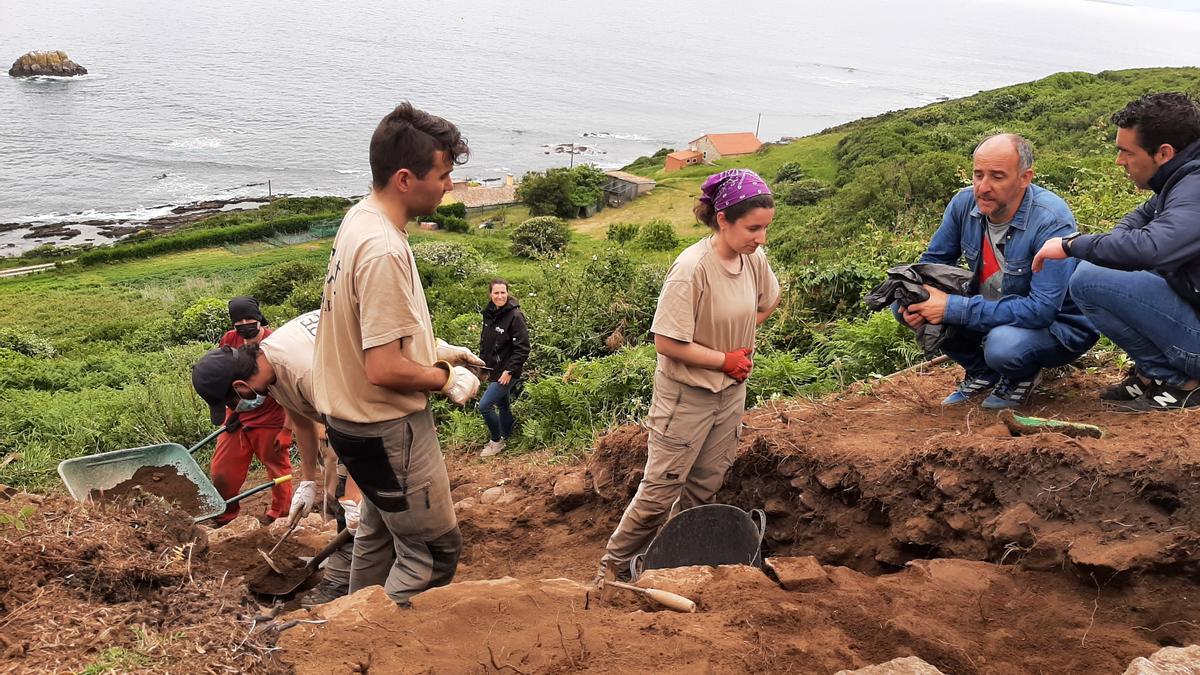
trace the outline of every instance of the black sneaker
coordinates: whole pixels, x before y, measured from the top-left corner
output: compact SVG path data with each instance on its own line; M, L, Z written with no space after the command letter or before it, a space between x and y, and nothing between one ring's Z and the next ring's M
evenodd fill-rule
M1132 401L1142 396L1150 385L1143 382L1142 378L1134 370L1121 381L1107 388L1100 394L1100 399L1106 401Z
M1032 376L1026 379L1018 381L1011 380L1006 377L1002 377L995 387L993 391L981 404L982 409L999 410L1016 408L1026 403L1032 394L1040 380L1041 374L1040 370Z
M1176 410L1200 406L1200 387L1189 390L1167 384L1156 380L1146 387L1145 393L1138 398L1131 401L1121 402L1116 402L1114 406L1127 410L1138 412L1162 410Z

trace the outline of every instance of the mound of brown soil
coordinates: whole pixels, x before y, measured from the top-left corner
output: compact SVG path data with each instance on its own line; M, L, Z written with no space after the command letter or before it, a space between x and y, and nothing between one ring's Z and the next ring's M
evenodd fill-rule
M281 667L267 659L256 639L250 639L246 618L255 612L243 587L209 571L203 560L207 543L204 533L193 525L191 517L148 495L122 503L99 505L73 502L67 497L19 494L0 502L0 657L6 672L73 672L97 665L120 671L208 671L275 672Z
M977 561L934 560L917 562L895 575L872 577L844 567L825 567L826 581L803 592L786 592L755 568L736 566L674 570L674 582L686 585L700 609L696 614L678 614L645 604L626 591L606 590L601 598L578 581L501 579L455 583L414 597L412 610L398 609L379 588L363 590L312 612L329 623L301 625L283 633L278 643L298 673L362 672L671 673L828 673L915 654L947 673L1121 673L1133 657L1155 653L1163 632L1147 609L1187 612L1183 599L1168 606L1143 594L1096 606L1095 589L1064 587L1053 573L1015 570ZM1182 583L1163 590L1180 592Z
M93 489L88 496L94 501L121 501L145 493L151 494L161 497L183 511L195 515L200 515L205 506L200 499L198 486L188 478L179 473L175 466L145 466L140 468L128 479L106 490Z

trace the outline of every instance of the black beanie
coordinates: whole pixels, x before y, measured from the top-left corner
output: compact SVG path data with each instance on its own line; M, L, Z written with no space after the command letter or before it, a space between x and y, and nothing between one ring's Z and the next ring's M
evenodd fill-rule
M248 296L239 296L231 299L228 304L230 319L232 323L248 319L257 321L263 325L268 325L268 322L261 312L258 302L255 298Z

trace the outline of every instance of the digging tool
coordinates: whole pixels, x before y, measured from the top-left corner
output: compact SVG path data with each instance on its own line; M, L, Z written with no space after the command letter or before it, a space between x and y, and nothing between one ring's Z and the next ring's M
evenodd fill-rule
M1001 419L1013 435L1024 435L1048 432L1057 432L1073 437L1080 437L1103 438L1104 432L1101 427L1089 424L1018 415L1009 409L1000 414Z
M645 596L673 611L684 613L693 613L697 610L695 603L686 597L667 591L651 588L644 588L612 580L603 580L603 585L612 586L637 593Z
M225 512L229 506L257 493L289 481L293 480L293 475L288 474L251 488L224 501L224 505L221 510L204 516L195 518L194 522L198 523L215 518Z
M273 579L261 579L250 584L250 590L263 595L282 596L289 595L306 582L325 560L354 537L354 531L344 527L329 544L303 566L290 575L280 571L273 565L271 566L278 576ZM270 588L265 587L272 581L277 583L270 584Z
M296 528L300 520L302 513L298 510L291 518L286 531L269 551L264 552L261 548L257 549L258 552L272 569L279 574L284 574L283 570L278 567L271 557L279 547L292 533Z

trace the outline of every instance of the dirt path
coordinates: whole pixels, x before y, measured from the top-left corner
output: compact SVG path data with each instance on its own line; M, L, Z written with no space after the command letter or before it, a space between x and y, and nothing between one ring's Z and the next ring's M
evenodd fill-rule
M1200 510L1200 453L1188 439L1200 413L1116 415L1102 411L1093 397L1110 375L1079 374L1043 385L1053 395L1036 399L1031 413L1102 425L1104 439L1076 439L1053 433L1015 437L979 408L943 409L937 403L952 384L952 372L938 370L815 402L781 403L749 412L739 452L719 501L768 511L767 555L795 558L804 575L786 581L790 591L759 570L739 566L661 574L650 581L696 599L701 611L687 615L661 611L624 592L586 593L605 541L641 476L646 434L634 425L611 431L584 465L563 466L547 455L490 461L455 455L448 460L465 547L455 584L419 595L412 610L399 610L370 589L308 613L276 615L247 596L239 581L260 567L253 549L272 540L272 529L216 532L209 552L187 561L173 552L187 534L158 535L143 553L106 535L83 547L64 522L110 522L113 508L38 504L23 532L0 523L0 546L17 545L0 571L0 649L24 670L94 663L112 645L147 657L146 670L179 670L167 656L188 650L189 664L226 664L247 671L348 672L771 672L830 673L915 654L948 673L1122 672L1130 661L1165 646L1200 643ZM330 535L315 522L288 549L291 555L309 554ZM137 616L152 636L185 635L148 646L120 621ZM186 618L162 600L196 596ZM50 620L80 627L76 632L45 632ZM14 514L15 500L0 500L0 514ZM75 547L48 559L37 550ZM52 570L32 581L22 570ZM251 499L245 514L263 507Z

